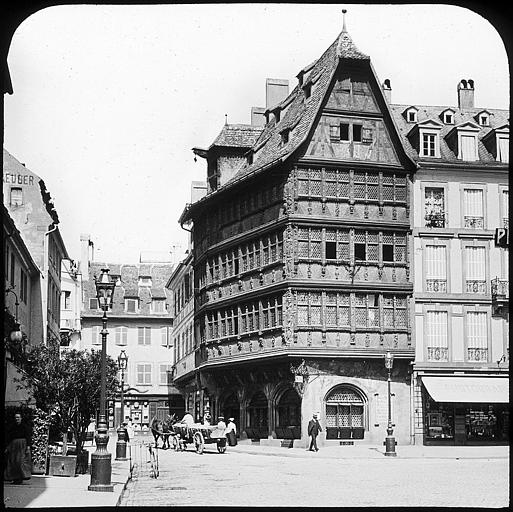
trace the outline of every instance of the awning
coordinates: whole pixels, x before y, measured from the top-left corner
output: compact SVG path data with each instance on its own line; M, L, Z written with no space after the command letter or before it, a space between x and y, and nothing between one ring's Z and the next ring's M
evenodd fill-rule
M435 377L423 376L422 381L433 400L437 402L466 403L509 403L509 385L508 378L486 377Z

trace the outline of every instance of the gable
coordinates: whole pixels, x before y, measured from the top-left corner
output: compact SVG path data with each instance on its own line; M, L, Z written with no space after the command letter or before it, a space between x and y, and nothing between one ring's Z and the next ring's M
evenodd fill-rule
M395 129L389 116L383 114L384 101L378 100L379 88L369 65L349 65L343 61L334 76L331 86L327 93L325 102L304 155L305 158L333 160L371 162L395 165L401 165L391 133ZM337 136L337 131L341 131L341 136Z

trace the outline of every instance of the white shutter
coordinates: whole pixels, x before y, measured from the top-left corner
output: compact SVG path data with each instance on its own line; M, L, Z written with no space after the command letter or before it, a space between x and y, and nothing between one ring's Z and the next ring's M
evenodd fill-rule
M472 217L483 217L483 189L464 189L464 215Z
M467 312L467 344L468 348L487 349L487 316L486 312Z
M442 246L426 245L426 279L433 279L446 280L446 247Z
M485 281L486 277L485 260L485 247L466 247L466 279L474 281Z
M460 157L464 160L469 161L473 161L477 160L477 138L474 136L462 135L460 140L461 142L461 148Z
M448 348L447 323L447 311L428 311L426 315L427 330L427 346L434 348Z

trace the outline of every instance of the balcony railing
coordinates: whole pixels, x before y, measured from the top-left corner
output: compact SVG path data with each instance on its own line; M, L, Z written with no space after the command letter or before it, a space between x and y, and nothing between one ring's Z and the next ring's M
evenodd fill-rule
M466 283L466 293L483 294L487 293L486 292L486 281L480 280L467 280Z
M446 280L438 279L427 279L426 282L426 291L428 292L441 293L446 293L447 289L447 282Z
M503 221L503 227L507 229L509 228L509 218L506 217L502 219Z
M484 227L484 218L482 217L465 216L464 219L464 227L466 228L479 229L483 229Z
M469 361L480 362L487 362L488 360L488 349L486 348L468 348L467 351L468 359Z
M438 213L427 213L425 216L426 227L437 228L443 228L445 227L446 217L445 213L441 212L436 212Z
M509 280L496 278L491 281L491 289L492 301L509 301Z
M428 361L448 361L448 348L446 347L428 347L427 349L427 353Z

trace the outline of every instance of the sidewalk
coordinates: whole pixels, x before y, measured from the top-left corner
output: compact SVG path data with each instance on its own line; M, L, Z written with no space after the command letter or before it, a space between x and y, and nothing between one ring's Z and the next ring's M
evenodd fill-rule
M236 447L228 447L227 451L233 452L275 456L328 458L347 459L359 458L364 459L384 459L385 446L361 444L349 446L340 445L320 446L319 452L311 452L303 448L287 448L276 446L254 444L243 440ZM412 445L396 445L397 459L423 459L427 458L436 459L507 459L510 455L510 446L434 446Z
M71 477L40 475L32 475L31 479L20 485L14 485L4 482L4 507L9 508L82 507L116 507L123 491L130 477L130 461L115 461L117 436L115 432L110 432L109 437L108 451L111 455L111 465L112 469L111 482L114 487L113 492L104 492L88 491L91 477L89 473ZM85 448L92 454L97 448L88 442Z

